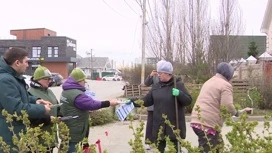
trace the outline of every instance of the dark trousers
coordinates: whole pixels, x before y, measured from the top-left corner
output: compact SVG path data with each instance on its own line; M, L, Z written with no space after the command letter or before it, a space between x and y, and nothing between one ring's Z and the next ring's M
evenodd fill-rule
M147 117L147 121L145 135L145 140L148 140L151 141L148 143L147 141L146 144L151 144L150 143L151 142L152 143L154 142L152 133L153 123L153 111L148 111Z
M161 152L159 153L164 153L164 152L166 145L166 141L165 140L161 140L159 141L158 150ZM175 146L176 152L178 152L178 141L176 140L171 140L171 141Z
M205 133L205 132L199 129L195 128L193 128L193 129L195 133L198 137L199 149L200 147L201 153L208 153L210 151L215 149L217 153L220 153L220 150L224 143L223 144L223 140L219 132L215 132L217 133L214 135Z

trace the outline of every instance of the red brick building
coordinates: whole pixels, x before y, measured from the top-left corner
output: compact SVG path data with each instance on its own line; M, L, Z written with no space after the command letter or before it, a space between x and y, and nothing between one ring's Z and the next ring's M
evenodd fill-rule
M42 65L45 66L52 72L60 73L64 78L67 78L72 69L76 66L76 52L77 54L76 45L76 40L63 36L57 36L57 32L44 28L38 28L36 29L25 29L11 30L9 34L16 36L16 40L0 40L0 55L3 55L6 49L10 47L18 47L23 48L27 50L29 54L29 68L25 74L32 75L38 65Z

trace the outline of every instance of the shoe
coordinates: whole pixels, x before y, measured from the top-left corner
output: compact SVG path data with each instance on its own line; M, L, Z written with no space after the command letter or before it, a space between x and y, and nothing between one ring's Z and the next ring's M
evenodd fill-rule
M145 144L145 149L147 150L151 150L151 146L149 144Z

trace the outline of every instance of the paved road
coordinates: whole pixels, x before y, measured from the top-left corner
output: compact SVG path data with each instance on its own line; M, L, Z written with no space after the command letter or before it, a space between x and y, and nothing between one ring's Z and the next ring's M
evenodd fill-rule
M96 93L96 95L97 99L101 100L105 100L113 98L116 98L122 95L123 95L124 90L123 92L122 88L125 83L121 81L101 81L87 80L87 82L89 85L91 90ZM59 100L60 96L62 90L61 86L59 87L51 87L51 88Z

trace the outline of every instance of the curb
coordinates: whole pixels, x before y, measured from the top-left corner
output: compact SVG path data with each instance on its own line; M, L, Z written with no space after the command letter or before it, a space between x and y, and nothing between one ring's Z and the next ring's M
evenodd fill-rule
M248 119L248 121L264 121L264 119L265 121L264 116L249 116ZM137 114L135 118L142 120L147 120L147 115L141 115ZM191 120L191 116L185 116L185 118L186 122L190 122ZM233 117L234 120L240 118L238 117ZM268 119L271 121L272 119Z

